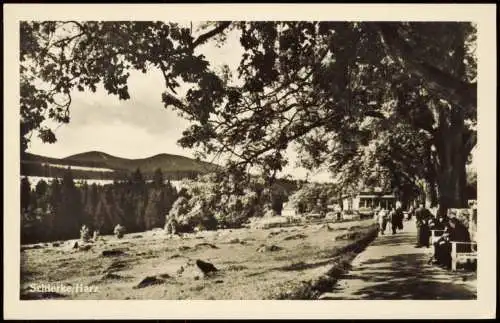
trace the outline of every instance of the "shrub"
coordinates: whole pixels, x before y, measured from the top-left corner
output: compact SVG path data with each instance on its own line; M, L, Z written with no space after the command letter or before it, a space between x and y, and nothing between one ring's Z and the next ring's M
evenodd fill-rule
M80 240L83 242L89 242L91 238L90 233L90 232L89 228L85 225L83 225L80 230Z
M119 224L117 224L114 229L114 235L119 239L123 237L126 231L126 228L123 226Z
M177 230L177 223L174 218L169 218L166 222L164 230L165 230L167 234L176 234Z
M335 186L331 184L311 183L306 183L289 198L289 204L294 207L297 213L302 214L310 212L318 213L327 211L327 205L335 202Z

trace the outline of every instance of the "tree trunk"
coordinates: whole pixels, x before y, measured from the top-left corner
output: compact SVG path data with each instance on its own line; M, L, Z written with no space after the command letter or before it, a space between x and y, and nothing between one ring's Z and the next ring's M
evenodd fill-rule
M426 197L426 202L429 202L430 206L430 207L434 207L438 205L438 193L436 189L435 181L430 179L426 179L425 187Z
M468 152L464 140L464 126L463 109L455 109L443 109L440 115L440 124L436 136L437 161L438 163L436 170L438 186L439 214L445 215L448 208L462 208L467 207L466 193L466 164Z

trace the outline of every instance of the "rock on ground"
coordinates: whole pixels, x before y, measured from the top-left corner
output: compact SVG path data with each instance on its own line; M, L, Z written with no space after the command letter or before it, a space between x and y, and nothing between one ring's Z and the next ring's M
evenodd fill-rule
M133 287L135 289L144 288L149 286L163 284L165 281L162 279L160 279L155 276L148 276L143 279L137 285Z

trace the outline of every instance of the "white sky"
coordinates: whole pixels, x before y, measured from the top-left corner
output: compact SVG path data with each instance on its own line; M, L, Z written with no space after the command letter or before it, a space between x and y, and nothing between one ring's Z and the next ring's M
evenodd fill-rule
M69 124L61 125L56 131L57 142L53 144L43 143L37 137L33 135L28 151L33 153L51 157L63 158L73 154L94 150L125 158L143 158L162 153L166 153L194 157L194 151L180 147L176 141L181 138L182 131L188 127L189 123L177 115L174 111L165 109L161 101L161 94L165 90L163 78L159 70L151 70L146 74L136 71L132 71L129 80L129 86L130 99L126 101L121 101L115 96L108 95L101 86L96 93L86 92L75 92L72 97L72 102L70 114L71 119ZM219 66L227 64L234 72L239 63L243 51L239 42L239 31L229 33L225 45L218 49L214 42L210 42L200 47L199 51L204 54L212 65ZM305 178L307 173L305 169L293 167L296 163L294 150L289 149L289 165L282 175L289 174L296 178ZM328 181L330 176L326 173L310 174L309 179L320 181Z

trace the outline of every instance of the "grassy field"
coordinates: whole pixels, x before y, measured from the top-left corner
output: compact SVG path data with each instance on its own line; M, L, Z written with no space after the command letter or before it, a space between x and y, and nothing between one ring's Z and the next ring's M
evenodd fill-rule
M198 299L206 300L239 299L249 300L313 298L315 289L330 288L339 266L345 266L360 249L358 245L363 238L374 236L375 228L373 219L338 223L323 223L299 225L284 228L258 229L250 228L199 232L182 236L169 236L163 231L158 230L126 235L122 240L111 236L104 236L94 243L73 248L75 240L64 242L21 246L21 299L59 298L68 299ZM34 290L35 284L69 287L65 291L43 292ZM205 274L196 264L197 260L212 263L218 270Z

